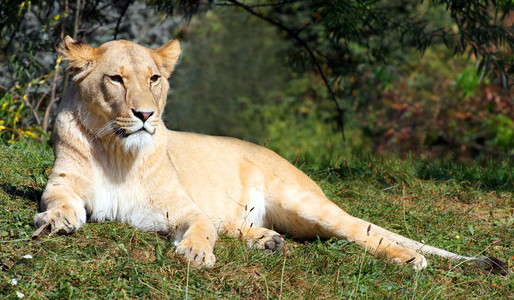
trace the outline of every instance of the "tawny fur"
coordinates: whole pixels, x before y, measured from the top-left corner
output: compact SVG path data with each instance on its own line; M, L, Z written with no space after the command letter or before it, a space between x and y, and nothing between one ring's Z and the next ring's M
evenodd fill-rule
M155 231L168 235L176 241L177 251L195 264L210 266L215 262L213 249L219 233L242 237L251 245L259 248L277 250L283 246L282 233L299 238L332 237L350 240L366 248L368 252L400 264L410 263L416 269L427 267L427 261L420 251L457 259L472 259L419 243L352 216L327 199L319 187L307 176L275 153L263 147L232 138L208 136L167 130L161 118L169 86L167 81L180 54L180 44L173 40L158 49L152 50L127 41L112 41L95 48L66 37L62 43L60 50L75 75L73 84L69 88L62 102L55 126L55 162L41 201L41 212L35 216L36 237L46 230L55 233L69 234L82 226L88 218L92 221L118 220L148 231Z

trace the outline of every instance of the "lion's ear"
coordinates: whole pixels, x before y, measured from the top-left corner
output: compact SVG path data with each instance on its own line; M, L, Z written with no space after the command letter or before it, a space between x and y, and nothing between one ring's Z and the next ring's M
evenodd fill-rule
M69 61L68 68L73 69L76 75L75 79L77 79L88 73L87 70L90 69L98 57L98 53L97 49L90 46L84 42L75 40L69 36L66 36L60 44L59 51L62 55L64 60Z
M164 77L168 78L172 72L179 57L181 52L180 44L178 40L171 40L162 46L153 50L153 57L157 65L162 73Z

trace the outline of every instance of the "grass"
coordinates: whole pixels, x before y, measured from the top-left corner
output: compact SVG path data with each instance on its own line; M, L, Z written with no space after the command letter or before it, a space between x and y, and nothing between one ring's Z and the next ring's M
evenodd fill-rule
M399 299L428 299L448 297L459 299L473 299L514 298L514 280L511 263L514 259L514 191L512 162L491 162L485 168L476 164L459 165L449 162L427 162L417 158L402 160L367 158L353 159L334 167L307 171L321 186L329 197L350 213L429 244L467 255L492 255L509 262L511 272L506 276L493 275L466 264L459 264L435 257L428 257L430 267L418 273L411 268L389 264L365 253L356 245L340 240L297 241L286 238L288 252L271 254L247 248L242 241L221 236L215 250L218 262L210 269L190 269L182 258L176 255L172 243L152 233L146 233L116 222L86 225L71 236L54 236L32 241L30 237L34 229L32 222L53 158L49 146L19 144L11 146L0 145L0 299L16 299L23 294L25 299L115 298L190 299L240 298L245 299L335 299Z

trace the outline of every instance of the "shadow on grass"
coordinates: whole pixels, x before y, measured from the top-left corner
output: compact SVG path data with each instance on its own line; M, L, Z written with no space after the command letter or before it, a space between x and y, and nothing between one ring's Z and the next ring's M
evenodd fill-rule
M38 203L42 196L43 190L44 189L36 188L32 187L28 185L22 185L24 186L16 185L16 186L6 183L2 183L4 184L0 184L0 189L1 189L7 194L12 196L13 197L17 197L21 198Z
M409 184L418 180L432 181L437 182L451 182L459 186L466 186L481 190L503 192L514 192L514 161L491 161L485 165L478 162L461 163L441 160L437 161L416 160L412 158L400 160L383 159L374 157L368 157L363 159L351 160L342 164L336 168L330 167L326 169L328 172L322 176L324 180L333 183L342 179L354 181L374 182L383 187L387 187L394 186L398 184ZM338 176L326 176L333 174Z
M464 183L472 186L477 189L493 191L514 191L514 162L509 162L498 164L490 164L487 166L479 166L476 164L458 164L450 162L426 162L417 167L416 174L419 178L424 180L447 181L453 181L457 183Z

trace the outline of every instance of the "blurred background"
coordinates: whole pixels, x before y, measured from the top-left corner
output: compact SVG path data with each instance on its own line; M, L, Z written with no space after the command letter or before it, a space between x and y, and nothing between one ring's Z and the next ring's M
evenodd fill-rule
M5 144L21 140L49 142L56 109L64 91L71 79L56 51L59 42L66 34L95 46L113 39L127 39L149 47L158 47L170 39L178 39L182 42L183 52L178 65L170 79L171 87L164 119L170 129L238 137L273 149L292 162L323 166L336 166L352 155L376 155L394 157L421 156L427 159L476 160L505 160L514 157L514 53L513 1L403 1L319 1L285 0L269 1L195 0L66 0L15 1L1 0L0 7L0 135Z

